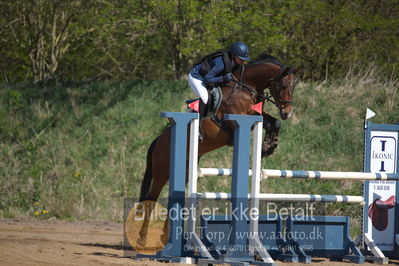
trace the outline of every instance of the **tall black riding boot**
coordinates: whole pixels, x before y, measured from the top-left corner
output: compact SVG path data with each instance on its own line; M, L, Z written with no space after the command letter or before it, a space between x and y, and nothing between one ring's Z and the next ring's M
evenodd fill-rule
M202 143L203 139L203 135L202 124L203 119L207 118L208 108L208 104L206 104L201 100L200 99L199 110L199 115L200 119L199 124L199 139Z

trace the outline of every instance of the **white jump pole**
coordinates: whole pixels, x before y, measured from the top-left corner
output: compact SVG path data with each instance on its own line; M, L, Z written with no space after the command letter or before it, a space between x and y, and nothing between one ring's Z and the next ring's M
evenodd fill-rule
M198 171L198 175L199 177L208 176L232 176L232 169L228 168L199 168ZM253 175L252 174L252 170L249 170L249 176Z
M290 194L262 193L258 193L255 199L252 195L248 193L248 199L252 199L257 201L261 200L283 202L324 202L347 203L355 203L364 204L364 196L339 195L329 195L307 194ZM231 199L231 193L215 192L205 192L203 193L197 193L197 198L205 199L220 200L224 200ZM252 206L252 200L251 203L251 209L256 206Z
M252 175L251 186L251 210L257 210L255 216L250 218L250 227L249 229L251 238L249 240L250 252L253 253L257 251L263 261L267 263L274 264L274 261L268 252L259 239L258 235L259 207L260 184L261 182L261 156L262 136L263 122L256 122L254 128L253 148L252 159L252 170L253 171L249 170L249 175L253 174Z
M339 180L351 180L355 181L374 180L399 180L399 174L381 173L348 172L319 171L309 171L287 170L261 169L261 179L272 178L295 178L316 179ZM199 168L198 171L199 176L229 176L232 174L232 170L227 168ZM249 175L252 175L252 171L249 171Z
M259 199L268 201L291 202L295 201L296 202L327 202L348 203L358 203L363 204L364 200L363 196L336 195L328 195L306 194L279 194L263 193L259 195Z
M399 180L399 174L379 173L350 172L343 172L321 171L306 171L284 170L278 170L262 169L262 178L299 178L316 179L339 180L356 180L360 181L367 180Z
M212 255L209 252L206 247L200 239L195 230L196 226L196 211L197 191L198 169L198 151L199 129L199 118L195 118L190 123L190 136L189 155L188 178L188 190L189 208L188 231L189 235L190 243L193 247L198 248L201 255L202 256L209 259L213 259Z

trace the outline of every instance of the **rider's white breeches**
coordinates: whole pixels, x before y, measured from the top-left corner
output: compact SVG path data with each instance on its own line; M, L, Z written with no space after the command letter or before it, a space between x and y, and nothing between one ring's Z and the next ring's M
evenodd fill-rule
M199 96L206 105L208 101L208 92L204 85L203 86L203 81L202 81L191 76L191 74L189 74L188 77L188 82L193 91L198 98Z

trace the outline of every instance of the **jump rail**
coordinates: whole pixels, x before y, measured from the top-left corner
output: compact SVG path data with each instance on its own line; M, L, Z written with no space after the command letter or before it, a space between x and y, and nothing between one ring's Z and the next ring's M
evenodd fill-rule
M321 171L312 171L290 170L283 170L261 169L261 179L272 178L300 178L317 179L340 180L355 180L359 181L366 180L399 180L399 174L381 173L375 173L353 172L343 172ZM232 169L224 168L198 168L198 176L232 176ZM252 175L252 171L250 170L248 175Z
M299 202L331 202L354 203L358 203L363 204L365 199L361 196L356 196L334 195L328 195L306 194L282 194L264 193L260 193L256 199L270 201L290 202L294 201ZM223 200L227 199L231 199L231 193L215 192L204 192L202 193L196 193L197 197L202 199ZM252 198L250 194L248 194L248 199Z

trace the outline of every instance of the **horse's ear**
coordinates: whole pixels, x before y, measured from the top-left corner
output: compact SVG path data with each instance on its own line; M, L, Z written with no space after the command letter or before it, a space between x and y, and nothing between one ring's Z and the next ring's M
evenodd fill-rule
M287 75L292 71L290 66L285 66L282 71L280 75L281 78L285 77Z

